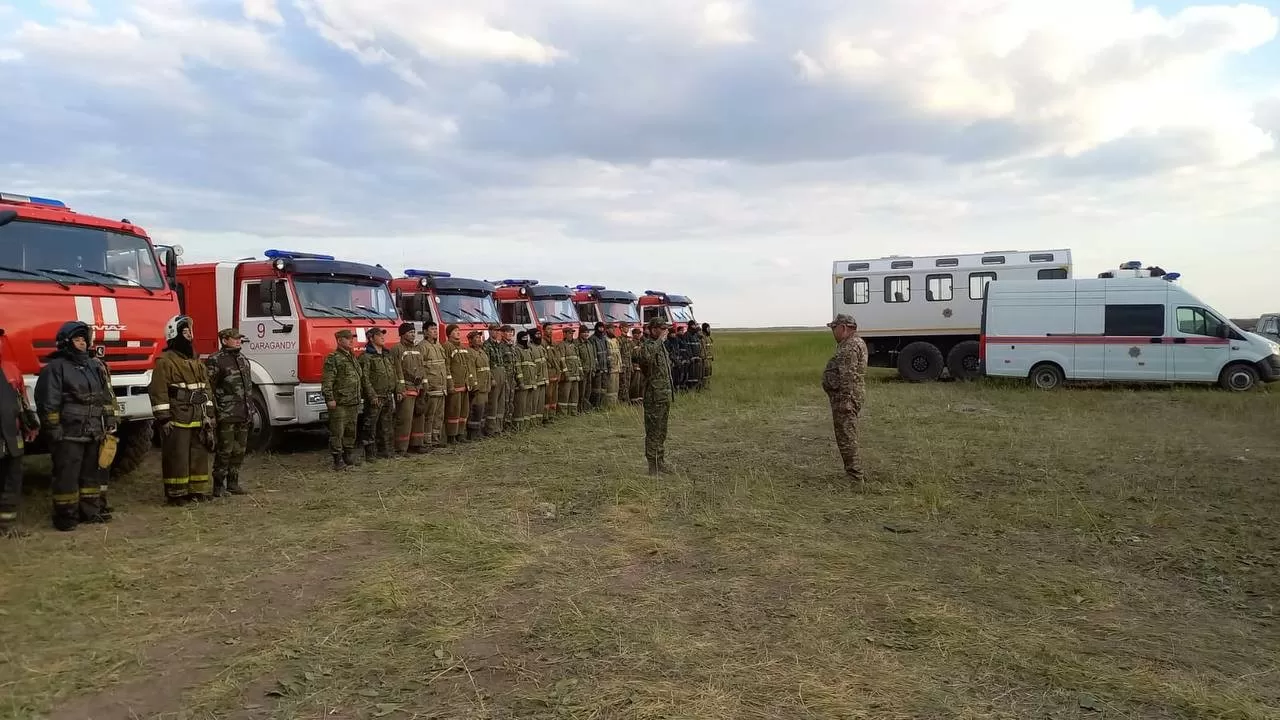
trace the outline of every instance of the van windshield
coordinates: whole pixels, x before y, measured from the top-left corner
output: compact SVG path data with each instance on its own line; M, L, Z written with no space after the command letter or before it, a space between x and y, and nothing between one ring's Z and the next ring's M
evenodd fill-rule
M85 284L162 289L165 284L149 242L135 235L85 226L31 221L19 219L0 227L0 279L68 284Z

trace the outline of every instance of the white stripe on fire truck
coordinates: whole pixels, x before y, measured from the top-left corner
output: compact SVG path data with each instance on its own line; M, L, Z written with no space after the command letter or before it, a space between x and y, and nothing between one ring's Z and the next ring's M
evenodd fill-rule
M118 326L120 322L116 298L102 297L99 300L102 313L102 324L105 326ZM119 341L121 338L121 332L117 329L104 330L104 341Z
M91 327L91 344L96 341L96 331L92 329L96 322L93 298L88 296L75 296L74 298L77 320Z

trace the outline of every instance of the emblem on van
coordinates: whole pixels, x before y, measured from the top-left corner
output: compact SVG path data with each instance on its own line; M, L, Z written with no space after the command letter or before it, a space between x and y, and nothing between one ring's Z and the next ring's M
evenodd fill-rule
M1129 349L1128 354L1130 357L1135 358L1139 357L1141 354L1141 350L1138 346L1134 346Z
M942 313L943 317L948 318L952 317L953 313L952 309L948 307L943 309Z

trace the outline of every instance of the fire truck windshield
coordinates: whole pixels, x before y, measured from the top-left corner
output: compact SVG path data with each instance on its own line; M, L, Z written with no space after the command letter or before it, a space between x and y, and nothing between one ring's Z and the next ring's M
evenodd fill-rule
M567 322L578 323L579 321L573 302L569 299L542 298L533 300L534 307L538 317L543 322Z
M685 323L694 321L694 318L691 306L681 305L669 305L672 321Z
M481 323L490 324L499 322L498 310L495 302L491 296L487 295L480 296L455 293L438 293L437 298L438 309L443 320L448 323Z
M29 221L20 219L0 227L0 278L20 280L162 289L165 283L150 245L145 239L130 234L76 225Z
M394 301L386 285L378 281L347 277L322 277L294 276L293 281L294 288L304 315L308 317L340 317L374 319L393 319L397 317Z
M641 320L635 303L602 301L599 304L601 313L603 316L602 320L606 322L612 322L637 323Z

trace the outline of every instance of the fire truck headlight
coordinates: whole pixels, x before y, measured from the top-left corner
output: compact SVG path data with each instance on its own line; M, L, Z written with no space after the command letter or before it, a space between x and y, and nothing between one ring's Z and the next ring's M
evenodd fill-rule
M305 405L325 405L324 397L322 392L307 392L305 396Z
M273 267L278 271L284 271L286 264L286 260L282 258L278 258L273 261Z

